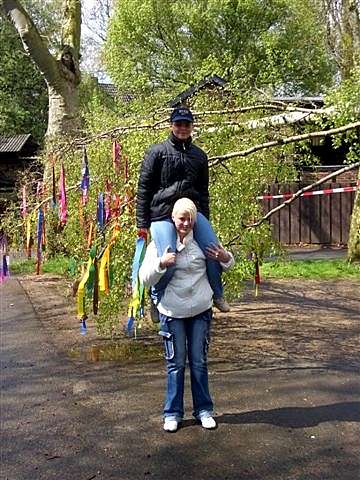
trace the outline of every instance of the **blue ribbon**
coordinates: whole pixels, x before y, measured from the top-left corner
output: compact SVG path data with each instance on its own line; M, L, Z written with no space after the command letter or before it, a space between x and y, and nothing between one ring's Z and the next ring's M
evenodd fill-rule
M104 225L105 216L104 205L104 195L103 193L99 193L98 197L97 216L97 220L98 226L100 230L103 229Z

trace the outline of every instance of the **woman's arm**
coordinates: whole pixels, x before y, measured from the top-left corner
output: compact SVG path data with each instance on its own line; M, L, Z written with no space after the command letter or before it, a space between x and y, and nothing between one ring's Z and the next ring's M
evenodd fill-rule
M154 240L148 245L145 256L139 271L139 277L142 282L147 286L151 286L155 285L159 281L166 271L167 267L175 264L176 260L176 254L168 251L168 247L162 257L158 257L156 248Z
M225 250L221 244L217 245L211 245L213 246L207 248L206 251L207 257L213 260L220 262L221 266L222 266L223 270L227 270L231 268L235 263L234 257L233 256L231 252Z

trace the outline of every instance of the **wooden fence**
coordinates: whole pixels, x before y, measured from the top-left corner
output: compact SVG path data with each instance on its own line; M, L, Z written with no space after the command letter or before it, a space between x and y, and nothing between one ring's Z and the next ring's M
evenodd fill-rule
M340 244L347 245L352 211L356 192L345 192L328 195L317 195L298 198L292 203L270 217L270 222L273 226L273 238L284 244ZM274 195L290 192L294 193L308 184L299 182L290 184L273 184L267 193ZM260 200L263 204L265 213L285 201L285 199L273 199L269 200ZM320 185L316 190L320 189L333 188L355 185L355 182L346 184L340 183L329 183Z

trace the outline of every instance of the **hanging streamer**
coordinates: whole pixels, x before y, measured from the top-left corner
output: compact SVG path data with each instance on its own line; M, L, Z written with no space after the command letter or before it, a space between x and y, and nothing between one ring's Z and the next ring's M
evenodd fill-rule
M121 144L114 140L112 145L113 163L114 170L117 175L119 175L120 171L121 157L122 153L122 149Z
M86 205L88 201L88 195L90 184L90 177L88 160L86 148L84 147L83 151L82 168L82 178L81 182L82 200L82 205Z
M56 183L55 170L55 166L53 162L52 169L52 194L51 207L54 208L55 208L57 203L56 196Z
M31 229L31 216L32 215L28 214L26 220L26 254L28 259L32 258L31 257L31 248L32 244Z
M87 249L91 249L90 248L93 242L94 230L94 224L95 223L91 222L89 228L89 230L87 240Z
M94 262L94 274L93 295L93 311L94 315L97 315L98 311L99 293L99 276L98 261L95 255Z
M257 298L258 294L259 286L261 282L260 275L260 270L258 256L255 254L254 258L255 262L255 276L254 280L255 286L255 295Z
M98 196L97 215L97 222L99 230L102 230L104 226L104 221L105 217L104 212L104 197L103 193L99 193Z
M99 290L104 293L107 294L109 293L110 281L110 250L111 246L109 244L105 249L100 261L99 276Z
M40 274L40 270L42 255L42 245L44 226L44 213L42 208L38 208L38 214L37 235L37 257L36 274L38 275Z
M25 218L27 214L27 206L26 191L26 187L25 184L22 188L22 203L21 208L22 216L25 220Z
M114 194L113 197L113 203L111 215L114 218L120 217L119 216L121 212L121 196L117 194Z
M94 245L90 250L89 257L85 271L79 283L77 291L77 314L79 319L81 320L86 317L85 306L85 288L86 290L87 296L92 296L94 288L95 272L96 268L94 264L96 257L96 248Z
M5 234L0 234L0 283L4 282L10 275L9 270L9 264L8 245L7 238Z
M38 200L39 200L42 195L43 191L42 182L38 181L37 184L36 196Z
M89 268L88 278L86 284L86 289L87 297L91 298L93 295L95 276L96 270L94 262L96 257L97 249L96 250L96 245L93 245L90 250L89 255L92 261Z
M126 329L129 336L133 331L136 337L136 318L143 316L144 312L144 305L145 291L143 283L139 280L139 273L140 267L144 258L146 250L146 242L144 238L138 238L136 242L136 247L132 267L132 299L130 302L128 309L128 320Z
M91 257L89 257L87 265L85 272L80 280L77 292L77 311L78 317L81 321L85 316L85 289L86 283L89 277L90 265L91 267L92 261L93 261Z
M109 292L111 280L110 257L111 249L120 233L120 226L117 222L113 228L113 234L108 244L103 251L102 255L100 256L99 279L99 291L108 294Z
M67 204L66 193L65 176L65 172L63 163L62 162L61 167L59 185L59 193L60 207L59 211L60 223L63 227L66 224L67 220Z

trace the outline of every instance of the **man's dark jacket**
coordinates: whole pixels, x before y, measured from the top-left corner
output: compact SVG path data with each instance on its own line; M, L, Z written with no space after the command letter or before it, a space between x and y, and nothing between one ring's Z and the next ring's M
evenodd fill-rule
M180 140L172 134L164 143L153 145L146 153L141 168L137 193L137 207L136 211L138 228L149 228L151 222L171 217L172 208L176 200L183 197L190 198L196 205L199 211L209 218L209 199L208 184L209 180L208 169L208 161L205 152L191 142L191 138L185 141Z

